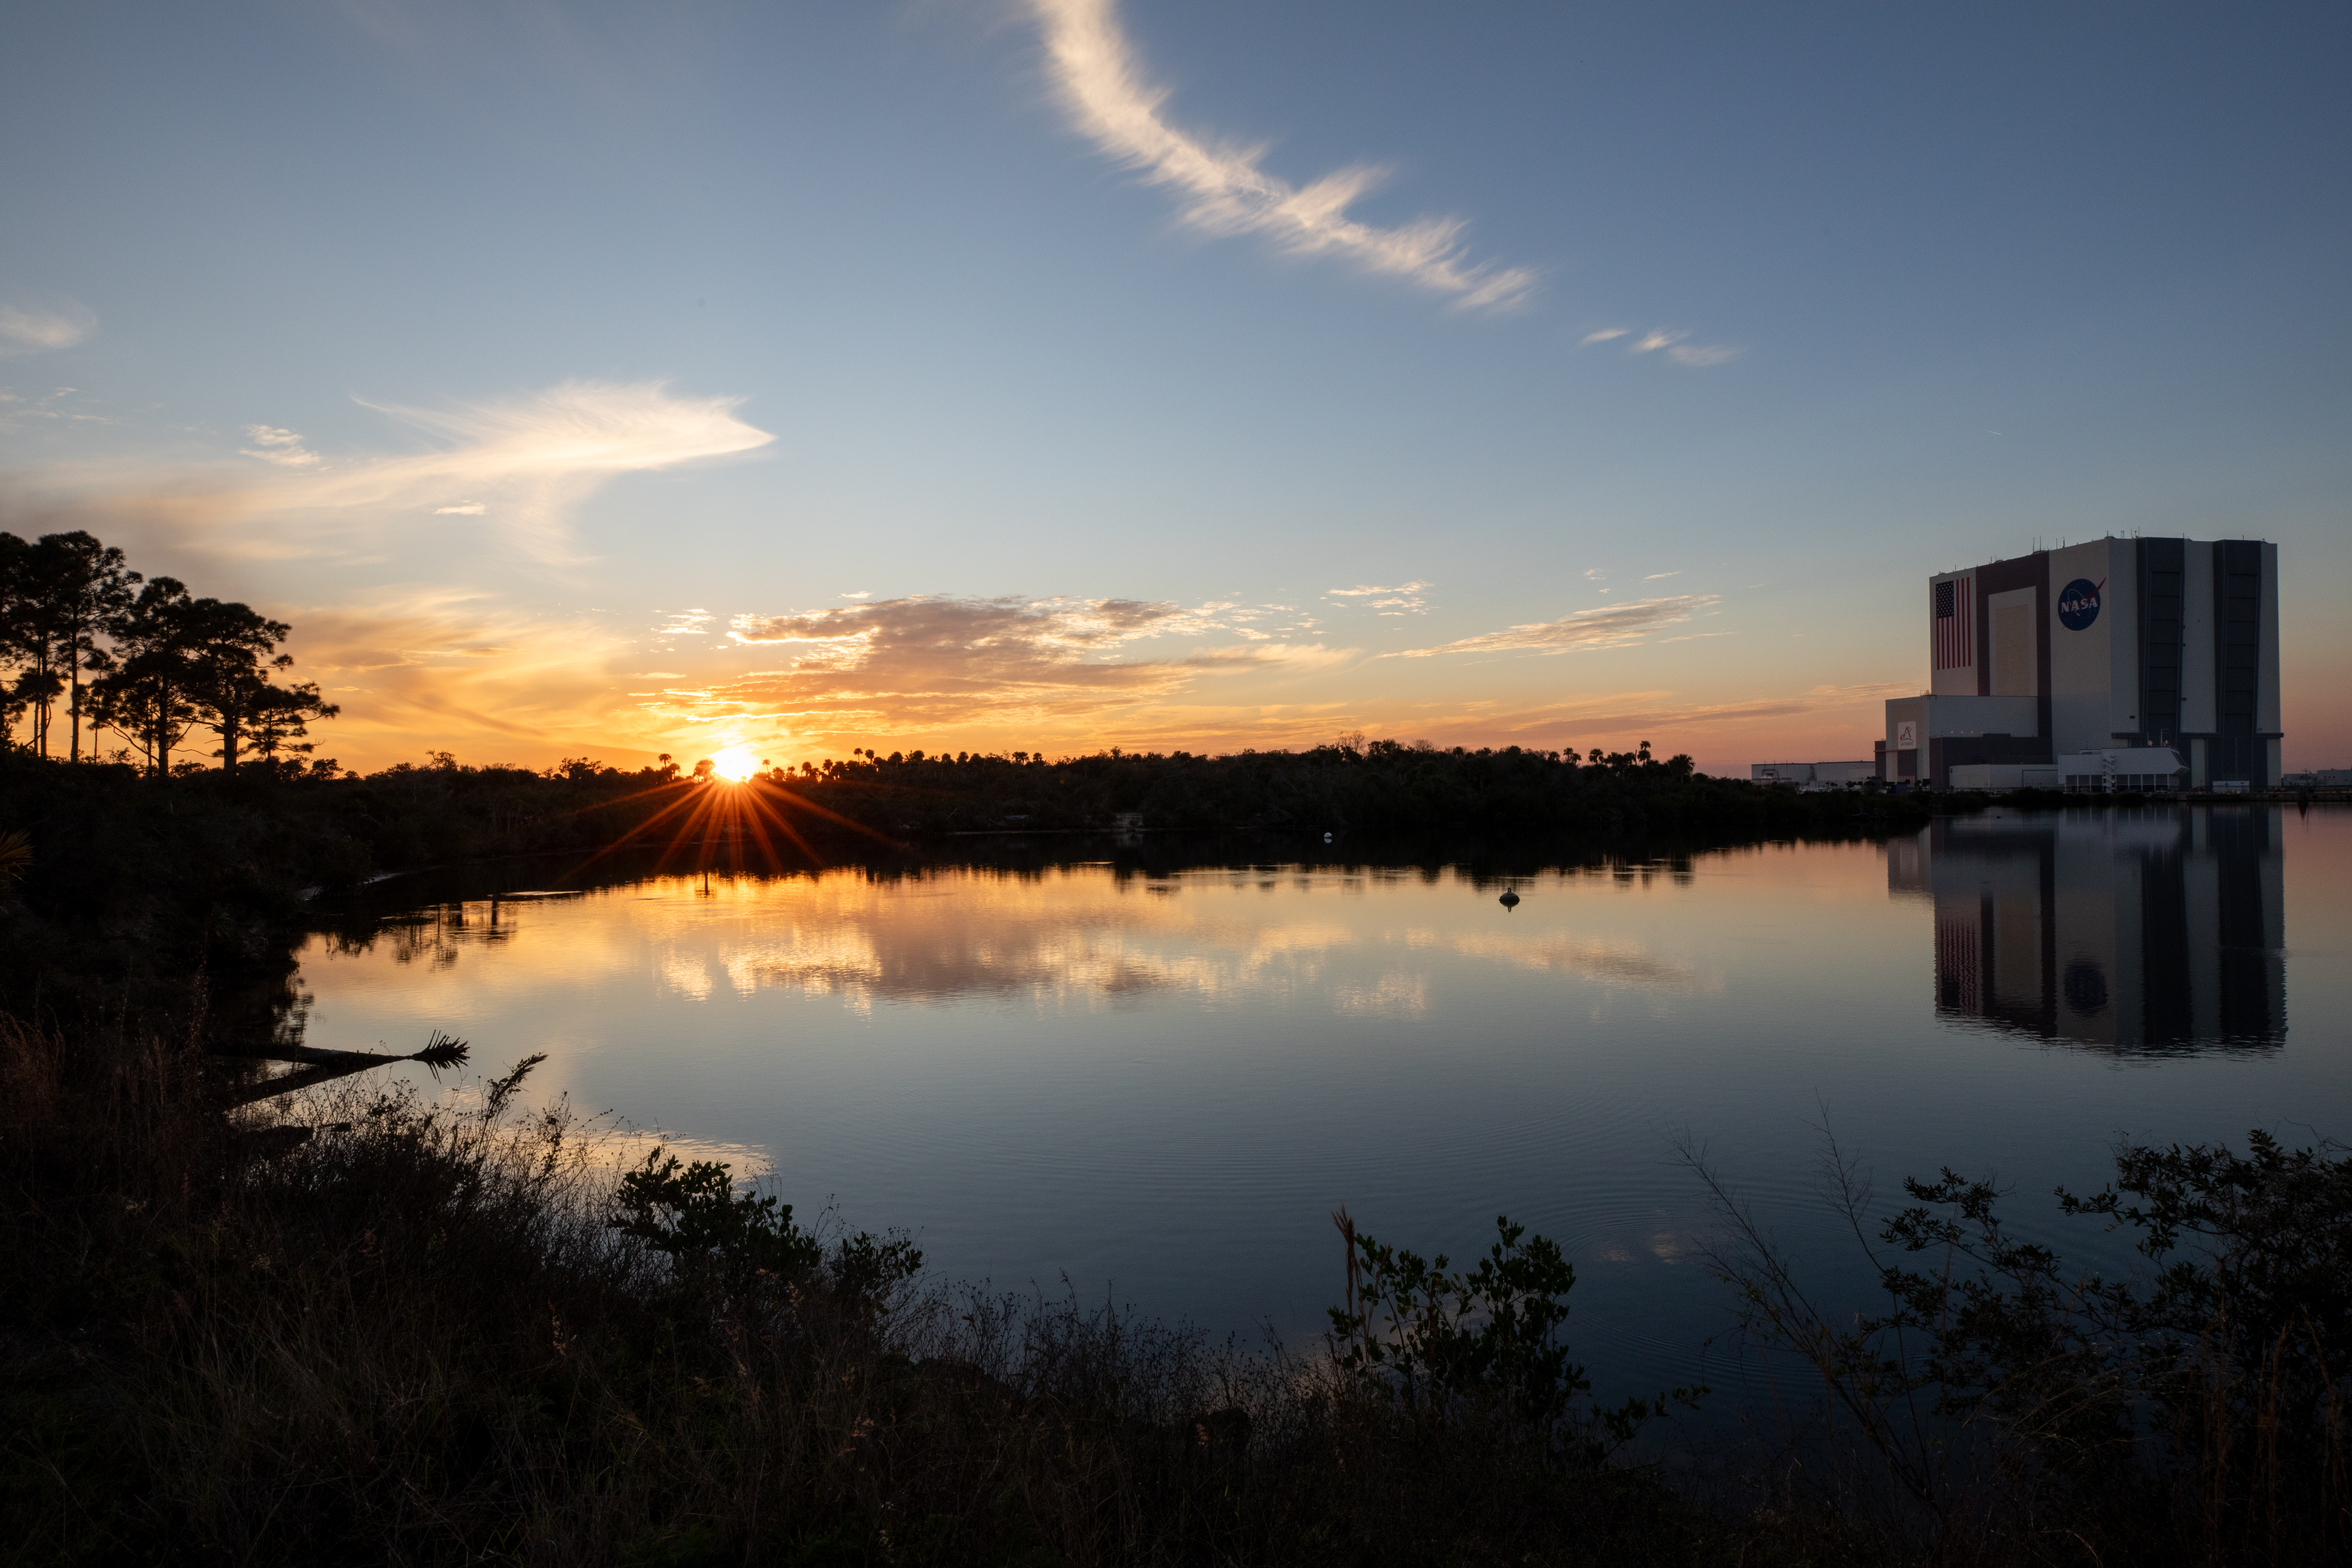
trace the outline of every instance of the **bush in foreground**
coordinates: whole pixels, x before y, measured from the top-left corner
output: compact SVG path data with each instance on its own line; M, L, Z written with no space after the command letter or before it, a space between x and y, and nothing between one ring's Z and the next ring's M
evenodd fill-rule
M1755 1217L1695 1155L1724 1221L1711 1262L1737 1292L1751 1341L1769 1353L1793 1355L1825 1392L1817 1438L1803 1445L1823 1463L1812 1496L1840 1496L1850 1517L1866 1516L1889 1550L1934 1561L2251 1563L2344 1562L2352 1546L2352 1158L2333 1145L2290 1151L2257 1129L2243 1156L2223 1145L2117 1146L2115 1183L2089 1198L2058 1191L2059 1214L2130 1234L2146 1277L2112 1279L2074 1268L2050 1246L2019 1236L2003 1217L2000 1188L1944 1169L1935 1180L1906 1179L1906 1206L1881 1213L1855 1167L1831 1149L1832 1196L1873 1263L1885 1302L1877 1311L1831 1311L1819 1303Z

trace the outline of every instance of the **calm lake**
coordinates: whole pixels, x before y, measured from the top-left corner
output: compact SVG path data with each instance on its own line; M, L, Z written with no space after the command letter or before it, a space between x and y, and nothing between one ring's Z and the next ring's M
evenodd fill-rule
M1340 1289L1340 1248L1328 1216L1343 1202L1370 1235L1461 1258L1488 1240L1498 1212L1562 1241L1579 1272L1572 1337L1603 1395L1721 1374L1727 1297L1694 1256L1714 1227L1675 1140L1696 1140L1834 1299L1868 1279L1815 1194L1824 1121L1891 1193L1906 1173L1998 1173L2026 1230L2112 1262L2095 1229L2053 1217L2050 1187L2101 1185L2111 1141L2352 1135L2352 812L2203 806L1960 817L1886 844L1770 846L1575 865L1507 878L1443 863L1383 866L1375 848L1344 845L1277 864L1203 864L1181 840L1042 840L981 859L708 877L605 865L582 882L541 864L386 882L342 936L317 935L301 955L311 1046L415 1050L436 1027L472 1040L477 1072L546 1051L535 1087L774 1178L804 1216L831 1198L854 1227L913 1229L937 1271L1118 1300L1216 1330L1311 1339Z

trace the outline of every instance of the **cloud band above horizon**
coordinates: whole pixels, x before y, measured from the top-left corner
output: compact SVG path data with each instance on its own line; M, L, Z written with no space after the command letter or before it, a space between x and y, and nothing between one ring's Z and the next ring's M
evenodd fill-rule
M1215 618L1228 605L1197 607L1139 600L918 595L776 616L738 616L730 635L736 643L792 651L788 668L757 671L699 695L705 711L780 718L798 729L831 729L863 716L889 714L891 723L998 722L1025 718L1067 720L1173 693L1202 675L1258 669L1328 668L1353 656L1318 645L1262 641L1203 648L1158 660L1108 658L1127 644L1147 639L1231 632Z

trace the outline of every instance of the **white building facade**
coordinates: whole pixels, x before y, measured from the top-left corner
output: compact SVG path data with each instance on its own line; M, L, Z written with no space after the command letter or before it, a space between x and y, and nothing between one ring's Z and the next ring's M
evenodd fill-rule
M2269 788L2281 782L2277 546L2265 541L2108 538L1932 576L1927 603L1931 681L1927 693L1887 701L1884 777L1949 788Z

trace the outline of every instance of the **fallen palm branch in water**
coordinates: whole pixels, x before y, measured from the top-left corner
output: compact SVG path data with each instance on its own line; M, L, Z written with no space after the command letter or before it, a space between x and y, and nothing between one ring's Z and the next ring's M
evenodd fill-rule
M257 1049L215 1053L242 1059L301 1063L299 1070L232 1087L223 1100L226 1108L235 1108L313 1088L375 1068L415 1061L435 1072L461 1066L469 1058L469 1044L436 1029L422 1050L406 1054L326 1050L293 1045L276 1045Z

